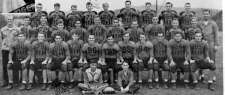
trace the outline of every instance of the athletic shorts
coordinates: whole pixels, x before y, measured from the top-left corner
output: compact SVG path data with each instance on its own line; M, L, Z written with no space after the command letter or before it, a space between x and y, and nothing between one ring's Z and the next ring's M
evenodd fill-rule
M81 64L78 63L79 59L74 59L76 60L72 60L71 63L67 63L68 69L70 71L75 69L76 68L80 68Z
M190 65L184 65L185 59L183 58L176 58L178 59L174 58L173 59L174 63L175 61L175 66L170 66L170 71L173 72L179 71L184 72L189 72L190 70Z
M52 59L52 63L47 64L47 68L51 70L52 71L57 71L58 70L63 71L67 71L67 66L62 64L62 62L66 59Z
M21 61L25 60L23 59L15 59L13 62L13 64L9 63L7 64L7 68L13 70L19 70L28 69L29 67L29 60L27 63L23 64L21 64Z
M161 71L162 70L162 71L169 71L169 62L167 64L163 62L165 62L165 60L167 60L167 58L155 58L155 60L157 60L158 61L158 64L156 64L156 66L154 66L155 67L154 70L159 71L160 70ZM157 66L158 65L158 66Z
M108 71L109 69L113 69L113 71L117 71L117 72L121 70L122 70L121 64L117 64L117 59L115 58L106 58L105 61L106 65L101 65L102 72L103 71Z
M34 64L30 64L30 69L34 71L46 69L46 64L42 64L42 62L45 60L43 59L41 60L34 60Z
M150 70L154 68L154 64L148 64L149 59L148 58L141 60L144 62L138 62L139 68L138 67L139 71L147 70Z
M195 61L195 63L191 63L190 66L192 72L194 72L199 69L206 69L215 70L216 68L216 67L215 63L209 63L208 61L204 60L197 60L199 61Z

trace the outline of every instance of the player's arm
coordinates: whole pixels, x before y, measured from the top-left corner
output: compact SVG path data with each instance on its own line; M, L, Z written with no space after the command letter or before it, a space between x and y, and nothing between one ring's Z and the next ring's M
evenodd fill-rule
M14 50L14 45L13 43L10 47L9 52L9 59L8 63L13 63L12 56L13 58Z
M117 56L117 62L120 62L121 56L120 51L121 51L118 44L116 44Z
M154 58L153 49L153 45L150 41L146 44L148 44L148 46L150 49L149 53L150 57L149 61L150 61L151 63Z
M52 61L52 56L54 44L53 42L51 45L50 43L49 50L49 58L48 63L51 63Z
M136 50L137 47L135 43L134 42L130 43L132 44L133 51L132 51L134 55L134 63L137 63L138 58Z
M214 35L214 40L215 46L219 46L218 39L218 27L216 23L214 22L212 27Z
M70 58L70 53L69 49L68 44L64 42L64 44L63 45L66 51L65 50L66 55L66 59L63 61L67 62Z
M168 59L171 61L173 60L172 55L172 47L171 49L173 42L171 39L168 43L167 50Z
M87 50L88 44L87 43L83 45L85 46L82 47L82 53L83 51L82 56L84 57L82 57L85 63L86 61L87 63L87 57L86 59L87 54Z
M48 62L50 54L50 50L49 43L47 42L45 42L46 50L46 57L44 61L42 62L47 63Z
M204 48L204 52L205 58L209 60L210 59L209 54L209 46L207 42L205 42Z
M164 25L164 20L163 22L164 16L163 17L164 12L163 10L159 16L159 23L162 25Z
M36 44L36 42L33 42L31 46L31 62L29 63L34 63L34 58L35 52L35 48L34 48Z
M105 62L105 54L106 44L103 44L102 49L102 61Z
M24 60L20 63L25 63L29 61L27 60L30 60L32 53L32 47L29 41L26 41L25 44L27 48L28 46L28 52L27 50L28 53L27 58L26 56L25 60Z

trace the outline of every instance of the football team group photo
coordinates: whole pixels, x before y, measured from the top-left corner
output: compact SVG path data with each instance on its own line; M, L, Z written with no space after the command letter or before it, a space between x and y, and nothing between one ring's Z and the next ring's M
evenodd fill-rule
M184 0L178 4L175 0L147 0L139 6L135 6L134 0L117 0L124 6L115 8L111 1L104 0L100 3L96 0L83 0L82 4L76 3L65 4L67 0L60 2L55 1L50 4L45 0L38 0L44 2L39 2L35 0L35 12L19 13L0 13L0 20L1 54L0 63L1 82L0 93L2 95L95 95L190 95L223 95L223 72L222 27L222 8L218 9L211 8L211 6L201 8L200 3L198 8L191 7L197 4L192 0ZM214 1L206 0L206 4Z

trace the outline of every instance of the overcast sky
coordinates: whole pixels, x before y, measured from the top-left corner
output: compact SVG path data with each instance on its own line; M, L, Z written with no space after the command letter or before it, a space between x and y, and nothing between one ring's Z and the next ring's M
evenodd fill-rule
M207 8L222 9L222 0L158 0L158 4L161 5L165 2L169 1L173 3L175 7L183 7L185 2L190 2L193 8ZM74 4L78 5L78 10L85 10L85 3L90 0L37 0L34 2L39 3L43 3L44 7L44 10L50 11L53 10L53 4L57 2L61 4L61 9L65 11L70 11L70 6ZM108 2L111 10L115 9L119 9L123 7L124 7L124 1L126 0L91 0L96 2L101 8L101 4L105 2ZM156 0L131 0L133 6L139 6L144 5L144 3L148 1L152 3L154 5ZM97 10L101 10L103 9L99 9Z

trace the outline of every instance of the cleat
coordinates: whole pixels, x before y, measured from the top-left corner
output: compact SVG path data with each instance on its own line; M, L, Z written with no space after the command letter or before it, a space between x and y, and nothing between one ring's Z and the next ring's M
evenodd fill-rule
M13 84L9 84L6 88L8 90L12 89L13 88Z
M23 83L20 87L19 90L25 90L26 88L26 84Z

